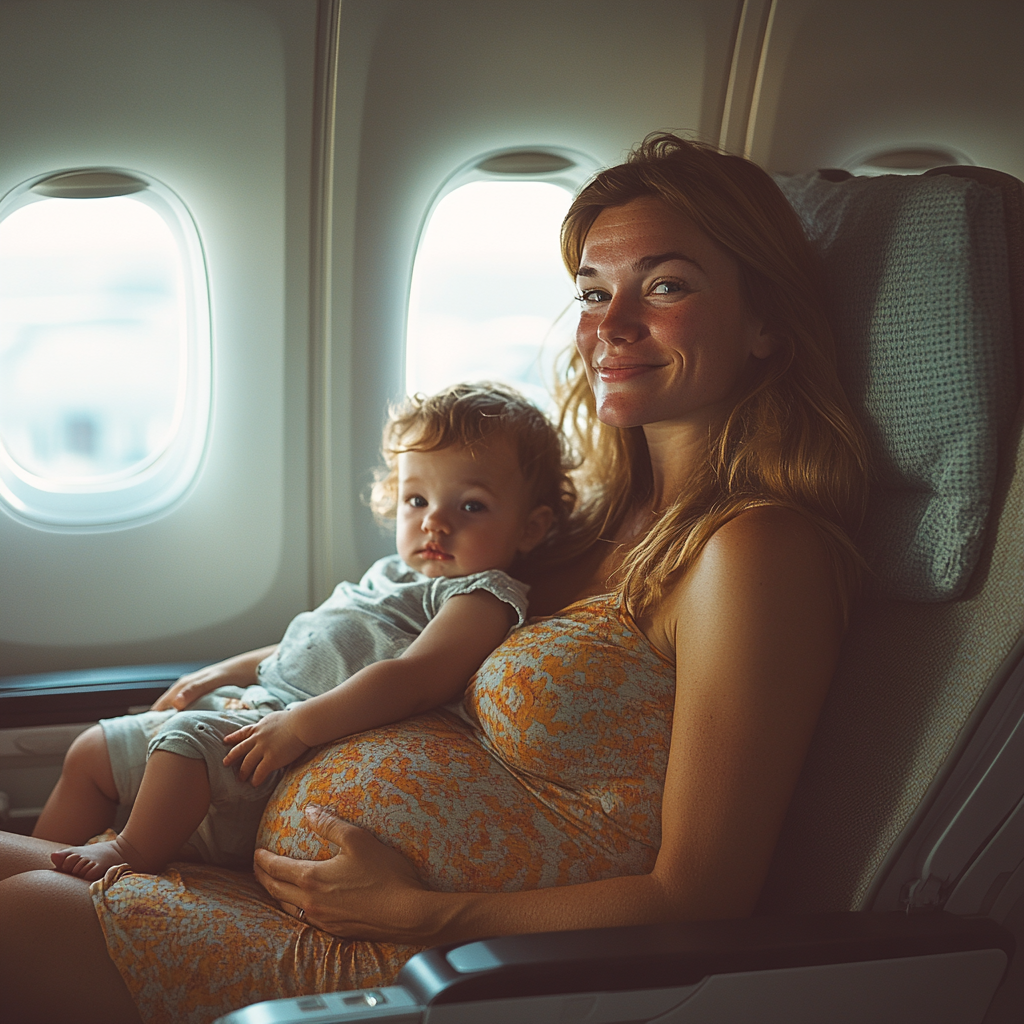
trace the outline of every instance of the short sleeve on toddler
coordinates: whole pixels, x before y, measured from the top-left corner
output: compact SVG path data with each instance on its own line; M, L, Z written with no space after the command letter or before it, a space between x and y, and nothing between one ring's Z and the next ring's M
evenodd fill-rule
M424 613L428 621L434 618L449 598L482 590L492 594L512 608L517 616L512 628L517 628L525 623L527 611L529 586L517 580L500 570L487 570L470 576L434 579L424 593L423 602Z

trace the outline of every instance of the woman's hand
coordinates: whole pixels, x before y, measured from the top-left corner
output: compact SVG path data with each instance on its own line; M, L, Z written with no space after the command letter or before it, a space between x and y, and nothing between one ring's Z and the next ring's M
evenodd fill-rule
M222 686L236 686L244 688L257 683L256 671L258 664L276 650L276 645L241 654L182 676L163 693L152 706L151 710L183 710L196 700Z
M253 787L258 787L272 772L289 764L311 748L293 734L291 713L287 711L271 712L255 724L247 725L224 737L224 743L233 744L232 750L223 758L224 766L230 766L237 763L239 779L244 782L251 774Z
M288 912L333 935L346 938L422 944L430 942L437 929L428 918L427 889L420 881L412 864L399 852L379 842L368 832L313 804L305 808L306 819L313 831L339 849L337 855L326 861L300 861L258 849L253 860L256 878Z

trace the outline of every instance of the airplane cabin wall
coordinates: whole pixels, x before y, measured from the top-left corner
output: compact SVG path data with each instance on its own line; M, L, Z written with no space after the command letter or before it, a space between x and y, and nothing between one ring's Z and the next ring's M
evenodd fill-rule
M125 529L64 534L25 526L0 512L0 674L143 662L212 659L277 640L290 618L392 547L361 501L375 465L385 404L400 394L407 297L417 238L434 195L461 166L495 149L551 147L579 151L598 165L615 163L650 130L671 128L748 153L772 171L842 165L869 150L927 144L954 147L978 162L1024 176L1019 54L1023 7L1012 0L936 3L925 0L568 0L487 5L472 0L157 0L143 5L125 0L0 0L0 195L32 175L86 165L116 165L150 172L177 191L194 212L207 249L213 305L215 400L209 452L197 485L166 516Z
M845 0L775 0L764 50L762 79L748 155L770 171L788 173L823 167L855 167L859 157L888 150L922 147L946 148L966 155L972 162L1024 178L1024 76L1021 72L1021 54L1024 41L1024 5L1017 0Z
M235 3L228 0L182 0L175 2L0 2L0 196L30 177L79 167L116 166L152 174L176 192L193 214L205 249L211 298L214 394L208 447L195 485L163 515L114 529L56 530L33 526L0 511L0 675L103 665L214 658L273 641L309 598L306 433L310 140L316 4L310 0Z

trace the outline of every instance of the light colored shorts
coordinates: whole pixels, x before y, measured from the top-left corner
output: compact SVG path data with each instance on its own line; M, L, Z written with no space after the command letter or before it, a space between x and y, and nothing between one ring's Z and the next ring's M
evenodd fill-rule
M276 771L258 787L239 780L236 767L224 767L222 760L231 747L223 742L225 736L286 706L261 687L240 688L222 687L192 703L186 710L152 711L101 721L120 802L114 828L122 829L138 793L147 760L154 750L165 750L206 763L211 790L211 810L189 841L205 862L223 866L251 868L255 838L264 807L282 772ZM255 706L251 709L225 709L225 704L235 698Z

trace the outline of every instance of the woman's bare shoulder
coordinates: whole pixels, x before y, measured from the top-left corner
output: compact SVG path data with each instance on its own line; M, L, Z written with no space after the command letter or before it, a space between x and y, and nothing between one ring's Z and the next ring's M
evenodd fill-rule
M697 565L706 554L710 561L722 560L739 562L754 569L758 567L771 568L780 562L791 560L824 566L829 560L822 531L811 519L794 508L771 504L757 504L746 509L724 524L711 536Z
M749 508L724 524L711 536L688 572L668 591L650 619L649 639L665 653L679 653L681 635L692 636L702 621L744 623L747 629L769 628L783 620L809 619L830 635L838 630L839 614L832 563L823 535L813 521L792 508L766 504Z

